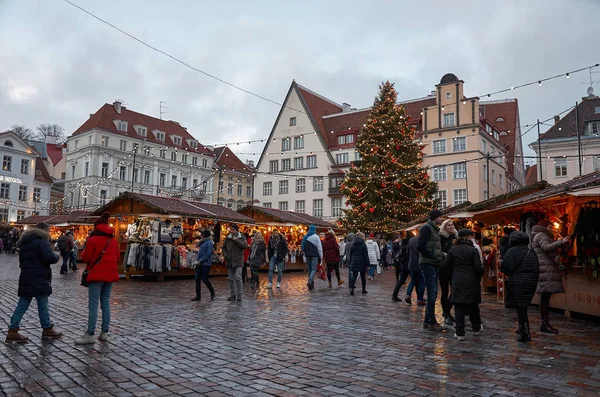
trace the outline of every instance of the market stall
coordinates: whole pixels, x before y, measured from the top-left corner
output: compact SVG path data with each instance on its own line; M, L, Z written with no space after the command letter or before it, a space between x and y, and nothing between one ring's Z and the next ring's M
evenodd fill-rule
M317 233L323 237L325 232L330 228L337 232L342 232L341 230L335 229L333 224L307 214L270 208L258 207L246 207L237 211L253 219L257 224L253 227L262 233L267 242L273 230L277 229L279 233L283 233L287 240L289 251L288 259L286 265L286 270L303 270L306 268L301 247L301 243L303 236L307 233L309 225L315 225L317 228Z
M240 231L254 224L252 219L222 206L179 199L153 196L142 194L125 192L91 214L97 216L108 211L111 215L110 224L116 231L121 253L119 272L129 278L134 275L147 276L155 276L159 279L169 276L194 275L195 271L195 259L201 234L205 230L210 230L214 235L215 251L212 274L226 274L226 269L220 258L222 242L226 236L228 224L233 223L240 225Z
M600 316L600 223L596 220L600 218L600 173L596 172L569 181L559 185L553 186L506 203L492 210L485 211L476 215L473 220L490 225L512 225L529 235L533 226L541 219L548 219L554 223L555 238L571 236L573 244L561 252L557 259L561 266L566 294L554 294L551 301L551 307L564 310L567 315L573 312L596 316ZM537 294L534 298L534 303L540 302Z

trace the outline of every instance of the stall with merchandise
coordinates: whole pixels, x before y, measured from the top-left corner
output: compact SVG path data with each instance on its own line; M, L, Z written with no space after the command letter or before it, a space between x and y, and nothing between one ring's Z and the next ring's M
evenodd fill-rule
M309 225L315 225L317 228L317 233L323 237L324 233L329 229L333 229L336 233L342 231L334 228L334 225L321 219L306 214L269 208L249 206L239 210L238 212L254 219L256 225L252 228L260 231L267 242L273 230L277 229L279 233L284 233L288 244L289 252L285 267L286 270L304 270L306 266L301 248L301 243L303 236L307 233Z
M600 217L600 173L596 172L569 181L559 185L553 186L506 203L492 210L485 211L475 215L474 220L485 224L512 225L517 229L530 235L532 227L541 219L549 219L554 225L555 239L571 236L572 244L562 249L556 260L560 264L566 293L552 295L551 307L564 310L568 316L571 312L596 316L600 316L600 225L597 221ZM538 303L539 296L535 295L533 303Z
M226 269L221 256L222 242L226 236L228 224L235 223L240 225L240 230L255 223L252 219L222 206L173 198L161 197L125 192L91 214L99 217L103 212L111 213L110 224L116 231L121 253L119 272L129 278L136 275L155 276L159 279L169 276L191 275L195 273L197 248L203 230L211 230L215 244L212 274L226 274Z

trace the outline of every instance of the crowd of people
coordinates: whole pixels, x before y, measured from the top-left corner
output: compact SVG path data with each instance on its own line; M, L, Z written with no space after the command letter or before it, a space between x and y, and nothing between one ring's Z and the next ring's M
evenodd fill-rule
M479 307L481 300L481 280L483 275L482 252L474 239L475 233L469 229L456 229L451 219L443 220L440 210L432 210L427 221L415 236L400 235L394 242L376 242L373 232L367 237L364 232L350 233L339 243L333 230L328 230L323 239L316 233L316 227L311 225L301 244L308 270L307 288L313 290L319 266L324 266L330 290L334 272L339 287L345 282L340 275L340 266L348 266L350 295L355 295L357 278L361 277L361 294L367 294L367 280L372 280L382 267L395 266L396 283L391 300L412 304L412 293L416 291L417 305L424 306L423 330L440 331L453 327L456 340L465 340L467 316L475 336L480 335L483 329ZM531 331L527 311L535 293L540 294L541 332L557 334L557 330L549 322L549 302L553 293L564 293L560 270L555 261L558 249L570 243L568 236L555 242L550 221L542 220L532 230L532 238L522 232L507 228L500 242L501 270L507 277L505 307L516 310L519 325L516 332L521 342L531 342ZM48 224L41 223L21 234L19 258L21 270L18 293L19 301L11 319L6 343L26 343L29 339L19 332L21 320L32 300L36 298L43 339L57 339L63 335L54 329L50 318L48 299L52 292L50 266L61 259L51 248ZM86 331L76 344L91 344L96 342L95 334L99 304L102 311L100 341L108 340L110 321L110 297L113 283L119 280L118 267L119 251L114 229L108 224L109 214L105 213L95 221L94 227L85 243L81 258L86 265L81 284L88 287L88 322ZM249 279L250 288L256 289L260 287L259 268L268 263L268 289L273 288L273 275L277 273L276 288L280 289L288 251L286 238L275 229L267 242L258 230L250 235L241 234L237 224L230 224L223 245L223 257L227 267L230 291L227 301L242 302L245 266L249 266L252 275ZM211 301L215 299L215 290L208 278L215 254L211 231L205 230L200 241L197 262L194 301L201 301L202 282L209 289ZM57 246L63 260L61 274L71 269L76 271L73 236L66 232L58 241ZM443 321L439 322L435 313L439 287ZM411 278L403 299L399 297L400 289Z

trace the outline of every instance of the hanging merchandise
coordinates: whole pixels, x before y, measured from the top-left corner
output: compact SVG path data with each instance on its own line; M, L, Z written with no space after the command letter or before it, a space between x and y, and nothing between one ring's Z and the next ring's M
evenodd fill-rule
M600 204L594 201L586 204L582 207L579 216L576 234L578 257L579 264L583 267L583 277L590 280L600 280L600 224L597 219L600 219Z

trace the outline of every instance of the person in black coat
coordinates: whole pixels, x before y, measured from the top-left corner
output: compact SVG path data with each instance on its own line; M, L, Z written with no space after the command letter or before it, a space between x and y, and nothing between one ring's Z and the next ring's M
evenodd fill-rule
M500 237L499 246L500 254L500 258L503 258L510 247L510 235L516 230L514 229L509 227L505 227L504 230L504 235L501 239Z
M366 246L364 233L357 232L351 249L349 262L352 275L350 282L350 294L354 296L354 291L356 279L360 274L362 287L362 293L366 295L366 271L370 263L367 246Z
M479 306L481 302L481 291L480 282L484 272L482 263L478 252L475 248L471 239L474 233L469 229L461 229L458 233L459 238L449 251L445 258L443 266L447 266L450 271L452 279L451 290L452 288L451 300L455 307L456 324L454 337L459 340L464 340L465 332L465 317L468 313L475 336L479 335L483 328L481 324L481 320Z
M501 270L508 278L505 287L505 307L517 310L519 325L517 332L520 342L527 342L531 341L529 322L527 313L527 309L536 291L539 273L539 262L537 256L534 251L528 248L530 240L528 236L524 233L519 231L515 231L510 234L510 247L503 256L501 266Z
M450 300L450 295L451 277L450 270L442 264L439 270L439 280L441 292L440 297L440 301L442 308L444 320L444 323L449 326L453 326L455 320L451 313L452 307L452 303ZM442 224L439 231L440 239L443 255L447 255L453 245L457 237L457 232L452 220L447 218Z
M408 266L409 259L408 248L408 244L409 238L405 237L402 241L400 235L397 240L393 244L393 257L394 265L396 268L396 278L397 282L392 295L392 301L402 301L402 299L398 298L399 291L406 281L410 273Z
M52 294L51 281L52 276L50 265L58 262L59 258L52 250L50 243L49 226L43 222L26 231L21 235L19 258L21 271L19 279L19 286L18 291L19 301L10 322L6 343L28 343L28 338L19 334L20 323L33 298L36 298L40 322L43 329L42 336L43 340L59 338L63 335L53 329L48 308L48 297Z

